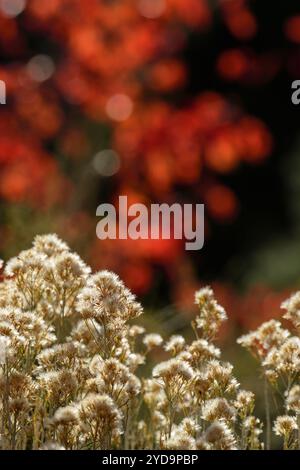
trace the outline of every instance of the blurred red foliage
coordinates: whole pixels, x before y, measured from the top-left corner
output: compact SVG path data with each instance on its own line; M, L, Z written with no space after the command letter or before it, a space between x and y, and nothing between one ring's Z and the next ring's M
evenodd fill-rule
M230 31L232 35L241 40L247 40L253 38L257 32L258 27L256 19L254 15L251 11L249 7L249 0L226 0L224 1L220 1L220 7L223 12L224 17L224 21Z
M284 26L285 33L288 39L293 42L299 44L300 42L300 15L298 16L292 17L287 20Z
M220 94L210 91L175 102L170 99L174 92L183 92L189 78L189 71L181 55L185 48L191 31L199 33L213 27L213 14L207 0L62 0L27 0L25 9L19 16L12 13L16 0L11 0L11 11L0 10L0 51L1 55L0 78L7 83L8 105L0 110L0 195L4 201L29 203L36 207L63 206L75 190L70 178L61 170L61 156L74 166L85 157L90 165L91 144L80 119L99 123L99 136L104 128L108 129L111 137L110 146L121 156L121 169L116 177L111 200L117 194L126 194L135 200L176 202L178 187L188 190L190 200L206 202L208 216L221 222L230 221L238 214L239 203L233 191L218 180L218 176L232 171L244 162L258 164L270 154L273 140L265 124L246 113ZM182 245L172 241L94 242L91 257L95 267L104 266L117 270L132 288L140 293L148 290L155 276L152 264L157 263L164 267L171 276L183 254ZM217 58L216 69L223 78L255 83L273 78L280 66L275 56L258 56L242 47L224 52ZM254 37L259 27L247 0L219 1L220 13L229 32L238 40L245 41ZM285 25L288 37L297 42L297 17ZM64 228L73 227L65 221ZM70 220L75 215L66 213Z

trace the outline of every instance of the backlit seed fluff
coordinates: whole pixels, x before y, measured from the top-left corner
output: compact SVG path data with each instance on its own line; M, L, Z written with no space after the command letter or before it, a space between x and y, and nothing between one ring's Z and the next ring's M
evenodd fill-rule
M285 310L284 318L291 321L293 325L297 328L299 328L300 326L300 292L297 292L284 302L282 303L281 308Z
M207 401L202 408L202 418L207 421L213 422L222 419L229 422L235 420L236 414L235 408L231 405L229 403L226 398L216 398Z
M185 339L180 335L173 335L165 345L164 348L166 351L172 353L173 355L177 355L179 353L184 349L185 345Z
M159 346L163 343L163 341L162 337L158 334L152 333L153 334L148 334L143 338L143 342L144 344L147 348L149 350Z
M177 376L185 380L190 380L194 374L193 370L187 362L179 360L175 358L176 359L170 359L169 361L163 362L157 365L153 370L153 377L157 378L161 378L166 381L170 380L177 377Z
M50 450L54 451L63 450L67 450L63 446L56 442L50 441L51 442L47 442L41 446L40 450Z
M292 410L298 413L300 413L300 385L294 385L289 391L287 395L286 401L287 407L290 410Z
M57 255L64 252L68 252L70 250L67 244L60 239L56 234L49 234L47 235L37 235L33 242L33 246L37 251L45 254L50 257L54 255Z
M293 431L297 430L297 423L295 417L285 415L283 416L278 416L275 421L274 424L274 428L273 428L276 435L285 437L290 435Z
M121 434L123 432L122 423L122 415L116 406L112 398L107 395L89 394L78 404L78 413L80 420L90 426L93 422L98 424L101 433L107 433L108 431Z
M78 420L78 409L74 406L65 406L67 407L62 407L57 409L54 415L53 419L53 423L57 425L74 425Z
M237 450L237 443L233 433L231 429L223 422L219 421L220 422L215 422L210 425L205 434L205 440L212 445L213 445L215 449L224 450Z
M0 335L0 365L1 365L5 364L7 357L8 353L8 349L10 345L11 341L10 340L7 336Z

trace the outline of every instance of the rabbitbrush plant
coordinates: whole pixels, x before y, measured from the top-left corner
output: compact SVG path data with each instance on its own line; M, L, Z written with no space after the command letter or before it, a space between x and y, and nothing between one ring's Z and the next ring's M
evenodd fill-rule
M36 236L32 248L11 259L4 268L0 291L0 442L1 449L137 449L208 450L263 449L261 440L262 424L254 415L254 394L241 389L233 374L232 364L220 361L221 352L214 344L220 327L227 317L223 308L218 305L210 288L204 288L197 292L195 297L199 312L192 324L195 340L189 345L182 336L176 335L164 342L160 335L147 332L133 321L142 314L141 306L115 273L104 271L92 274L90 268L55 235ZM284 398L285 414L277 418L274 424L274 432L283 437L283 448L294 448L300 445L299 417L300 409L299 371L300 367L300 293L285 303L286 315L295 326L295 337L281 327L279 322L270 322L248 336L241 338L240 342L251 350L261 362L265 377ZM150 377L142 377L141 371L150 351L155 347L163 347L170 358L156 365ZM271 426L268 416L268 433Z

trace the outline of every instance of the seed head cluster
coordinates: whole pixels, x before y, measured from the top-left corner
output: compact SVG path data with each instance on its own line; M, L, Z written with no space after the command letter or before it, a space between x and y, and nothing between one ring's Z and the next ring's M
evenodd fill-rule
M106 271L93 273L77 254L71 252L66 244L54 235L36 236L31 248L0 266L3 275L0 284L0 449L66 450L145 449L188 450L212 450L263 449L263 425L254 414L255 398L253 393L242 389L233 374L233 365L221 360L221 351L214 343L227 314L217 302L211 289L206 287L198 291L195 297L198 313L192 324L195 337L189 344L180 334L164 339L158 334L145 332L144 327L134 322L143 314L142 307L116 274ZM270 321L254 332L241 338L240 342L259 360L268 382L278 390L281 378L286 387L282 390L285 412L274 421L274 433L283 439L285 448L296 448L299 431L300 397L299 371L300 367L300 301L297 294L284 304L286 318L293 323L295 335L275 321ZM149 369L149 356L154 357L156 352L165 359Z
M290 328L285 328L280 321L272 320L264 323L255 331L241 337L238 341L242 346L249 350L252 355L258 360L265 380L265 389L266 405L267 413L269 408L268 397L274 397L281 414L274 419L273 426L273 430L274 434L281 437L284 449L300 449L300 292L294 294L281 305L284 312L283 318L290 323ZM270 422L271 416L270 411L267 421ZM271 425L267 433L271 434ZM270 442L271 436L268 437Z

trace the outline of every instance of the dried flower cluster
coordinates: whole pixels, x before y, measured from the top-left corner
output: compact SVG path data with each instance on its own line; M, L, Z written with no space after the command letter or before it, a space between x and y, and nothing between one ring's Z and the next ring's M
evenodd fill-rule
M284 328L280 321L272 320L264 323L255 331L241 337L238 341L241 345L248 349L251 353L260 363L265 381L265 401L267 429L267 445L270 449L271 439L271 420L270 399L272 394L277 408L281 410L279 416L274 420L273 427L274 434L282 438L284 449L300 449L300 334L300 292L298 292L282 303L282 307L285 312L283 318L292 324L290 329Z
M207 287L197 292L195 299L198 309L198 314L192 324L195 340L189 345L181 335L175 335L165 341L159 334L147 334L144 328L132 322L142 314L142 308L135 298L116 275L105 270L92 275L90 268L55 235L36 236L33 246L8 262L3 269L3 280L0 284L0 444L2 449L128 449L215 450L262 449L262 423L254 415L254 394L241 389L233 374L233 365L220 360L221 353L214 343L222 323L227 319L225 311L216 301L212 290ZM284 437L284 448L295 448L299 439L300 388L299 381L300 339L281 327L279 322L272 321L240 340L261 362L266 377L276 390L280 390L279 383L282 379L286 414L277 418L274 424L275 433ZM141 377L148 354L154 348L161 348L170 357L155 366L150 377ZM287 314L299 334L300 298L298 294L284 304Z

